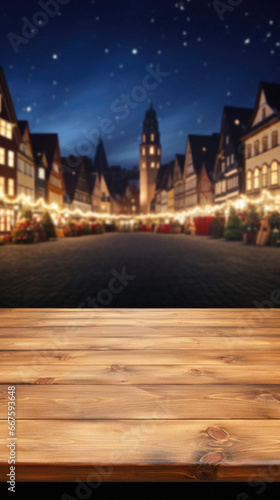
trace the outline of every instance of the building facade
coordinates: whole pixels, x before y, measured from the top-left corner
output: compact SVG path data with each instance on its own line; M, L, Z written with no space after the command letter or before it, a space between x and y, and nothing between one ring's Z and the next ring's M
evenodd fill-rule
M156 113L151 103L150 109L146 113L143 126L142 141L140 147L140 209L141 213L146 214L150 212L151 203L155 196L157 173L161 164L161 149L159 128Z
M0 233L8 233L15 224L16 214L13 204L8 202L16 197L17 189L17 155L21 139L16 116L8 88L2 68L0 68Z
M18 151L17 156L17 195L25 195L31 202L35 202L35 164L34 155L30 135L29 126L27 121L18 121L18 125L20 130L21 140Z
M64 196L64 201L66 205L68 205L71 210L75 210L78 209L84 212L88 212L91 211L91 199L89 186L85 163L82 157L76 158L75 167L69 168L67 164L67 158L61 158L64 175L65 186L66 192Z
M62 209L64 205L65 185L63 171L61 160L59 142L58 135L54 133L50 133L48 134L32 134L33 139L37 142L37 148L45 153L47 162L46 177L46 195L47 203L51 204L53 203L57 204Z
M173 180L174 188L174 211L182 211L184 208L184 171L185 159L185 155L180 154L176 154L175 158L174 167L174 176Z
M189 135L187 143L184 172L185 186L185 200L184 204L186 209L200 205L210 204L213 203L213 195L214 191L213 184L213 177L215 158L218 150L219 138L219 134L214 133L210 136L204 135Z
M268 83L262 82L259 87L254 111L243 138L245 148L246 196L253 198L258 198L264 189L270 191L272 195L280 195L280 90L280 84Z
M245 164L243 143L241 139L252 115L253 109L248 108L230 107L226 106L223 111L219 147L215 162L214 172L215 190L214 199L215 203L222 203L230 199L234 199L244 192L245 180Z
M36 135L30 133L30 136L33 152L35 167L35 200L42 199L47 202L47 180L46 182L47 174L48 164L46 155L41 142L37 140Z

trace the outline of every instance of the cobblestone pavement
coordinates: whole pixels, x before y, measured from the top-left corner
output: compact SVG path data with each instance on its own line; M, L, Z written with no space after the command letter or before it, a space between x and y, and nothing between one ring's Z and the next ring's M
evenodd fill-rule
M9 307L131 307L261 307L255 301L261 303L265 300L270 300L271 293L280 287L280 248L248 246L238 242L229 242L196 236L148 234L143 233L121 234L112 234L65 239L28 246L18 245L0 247L0 307ZM118 274L122 275L121 281L115 278ZM125 278L125 273L135 279Z

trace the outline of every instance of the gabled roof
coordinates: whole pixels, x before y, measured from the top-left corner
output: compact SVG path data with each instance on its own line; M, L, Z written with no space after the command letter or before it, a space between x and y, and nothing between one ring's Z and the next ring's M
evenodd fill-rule
M226 126L232 144L234 148L235 154L238 158L243 156L242 149L241 151L239 147L241 137L243 136L247 126L249 122L253 112L253 108L247 108L237 107L225 106L223 110L223 114L221 128L221 132L219 150L222 150L223 146L223 135L225 135L225 128Z
M216 133L209 136L207 135L189 135L189 139L191 150L193 162L194 170L199 177L202 166L204 165L208 175L212 175L214 168L214 164L216 155L218 150L220 135Z
M105 150L103 141L101 137L100 136L99 140L95 156L94 163L94 171L101 173L104 173L108 171L108 164Z
M49 177L52 167L52 163L53 163L57 147L59 148L59 143L58 134L54 133L44 133L42 134L31 134L33 147L38 151L45 152L48 165L47 172L47 178Z
M250 132L257 129L267 123L272 119L276 118L276 117L280 118L280 84L274 83L264 82L260 82L257 95L255 106L253 113L244 134L245 135ZM262 121L258 123L253 127L252 126L258 111L259 107L260 100L262 92L264 92L265 98L267 103L274 111L273 115L266 118Z
M4 98L7 103L7 111L9 116L8 117L11 122L16 125L17 125L17 119L15 111L13 104L8 87L4 73L4 72L1 66L0 67L0 88L2 88L3 96ZM18 143L20 143L20 134L18 126L15 127L15 132Z
M175 157L175 159L177 159L178 164L180 168L181 173L183 176L185 161L185 155L181 154L176 154Z
M84 164L83 158L78 156L77 160L81 160L76 162L76 166L72 168L64 168L63 167L66 192L72 202L73 202L78 184L80 175L83 169L84 169L86 177L87 177L86 170ZM62 166L66 165L67 167L67 158L61 158L62 164ZM86 194L89 194L89 187L87 182L88 189Z
M28 121L26 120L18 120L18 124L21 135L23 137L24 134L27 127L29 131L29 128Z
M156 183L156 191L166 190L168 187L169 174L172 173L172 167L174 167L174 161L173 161L166 164L162 164L159 169L157 174Z

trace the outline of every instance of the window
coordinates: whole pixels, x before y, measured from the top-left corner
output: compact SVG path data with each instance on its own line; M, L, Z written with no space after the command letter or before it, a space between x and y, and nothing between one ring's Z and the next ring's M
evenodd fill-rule
M155 168L155 162L151 162L151 168Z
M158 161L157 166L158 170L160 167L160 163Z
M55 163L54 162L53 167L54 172L59 173L59 168L57 164Z
M12 139L12 124L8 123L6 125L6 136L8 139Z
M159 156L161 153L161 152L160 148L158 148L157 153Z
M259 141L255 141L254 146L254 154L257 155L259 154Z
M32 165L30 165L29 168L29 173L30 177L34 177L34 169Z
M278 163L277 161L273 161L271 167L271 184L273 185L278 184Z
M0 194L5 194L5 179L4 177L0 177Z
M151 142L154 142L155 140L155 136L152 132L151 137Z
M26 176L28 172L27 171L27 165L28 164L24 163L24 173Z
M231 164L234 164L235 158L233 153L231 156Z
M276 131L272 133L272 147L276 147L278 144L278 132Z
M223 180L222 183L222 192L225 192L226 190L226 180Z
M8 166L10 167L14 167L14 152L12 151L8 151Z
M252 147L251 145L247 145L247 158L251 158L252 152Z
M222 172L225 172L225 162L222 162L221 167Z
M258 167L256 167L254 171L254 189L259 189L260 185L260 172Z
M42 180L46 179L45 178L45 169L41 167L38 169L38 178Z
M229 144L229 136L226 136L226 144Z
M265 106L262 110L262 120L265 120L266 118L266 110Z
M268 147L268 138L266 135L264 138L263 136L262 143L262 148L263 152L267 151Z
M228 157L226 158L227 168L230 164L230 157Z
M6 133L6 124L5 120L0 120L0 134L5 137Z
M146 136L147 135L143 134L142 141L144 144L146 141Z
M4 148L0 148L0 164L3 165L5 164L5 150Z
M248 191L252 189L252 171L248 171L247 174L247 191Z
M266 164L264 166L263 164L262 171L262 187L267 187L268 183L268 168Z
M142 155L145 156L146 155L146 151L145 147L142 147Z
M8 195L10 196L14 196L14 179L8 179Z
M142 164L142 168L145 169L146 167L146 163L144 161Z
M155 154L155 150L154 146L151 146L149 152L150 150L150 155L154 155Z

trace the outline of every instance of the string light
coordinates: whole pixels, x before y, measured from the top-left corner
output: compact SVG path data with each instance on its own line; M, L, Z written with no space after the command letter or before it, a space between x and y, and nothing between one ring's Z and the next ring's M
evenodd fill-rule
M264 190L259 198L252 199L242 194L237 200L229 200L217 205L196 206L192 208L178 212L151 213L147 214L131 215L120 215L105 213L94 212L90 211L84 212L78 208L73 210L66 208L61 208L55 203L47 204L42 197L35 202L31 202L30 197L23 194L14 199L7 198L4 194L0 194L0 202L13 206L18 210L20 204L25 204L29 207L35 209L43 208L57 213L66 217L75 216L79 216L85 218L106 219L111 221L126 220L132 221L146 219L154 220L160 218L167 220L173 219L182 223L188 218L207 215L212 216L218 211L223 212L228 216L231 206L238 210L243 210L247 204L251 204L258 205L263 204L266 212L280 207L280 196L273 196L268 190Z

